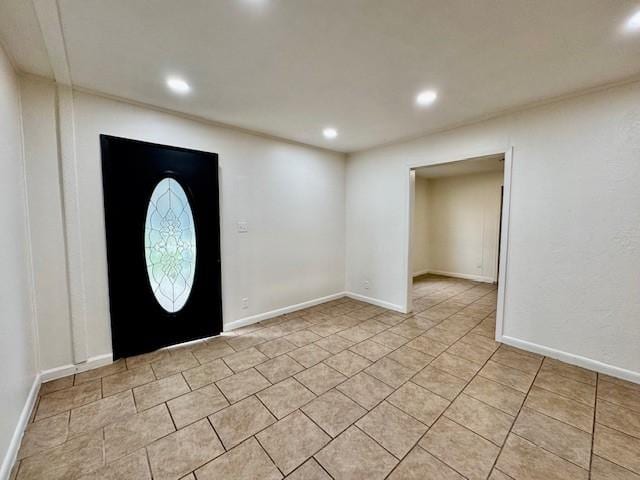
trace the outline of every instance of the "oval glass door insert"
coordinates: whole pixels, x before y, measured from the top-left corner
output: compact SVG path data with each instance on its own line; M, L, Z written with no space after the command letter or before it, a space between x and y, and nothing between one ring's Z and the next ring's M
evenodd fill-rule
M190 205L184 190L175 179L167 177L161 180L153 191L148 204L145 227L145 252L148 277L154 296L163 309L170 313L178 312L185 304L189 297L194 279L196 255L196 243L194 222Z

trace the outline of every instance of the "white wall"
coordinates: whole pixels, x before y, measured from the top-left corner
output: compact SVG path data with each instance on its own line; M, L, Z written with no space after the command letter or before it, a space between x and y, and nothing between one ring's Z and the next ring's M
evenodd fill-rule
M629 208L640 203L640 87L637 83L611 89L392 146L362 152L349 157L345 180L343 156L210 125L151 109L83 93L75 93L76 148L79 162L79 194L86 291L88 356L110 353L106 266L98 135L103 133L218 152L221 162L224 315L227 322L343 291L346 229L346 289L402 309L406 298L406 245L408 196L407 165L425 165L501 152L514 145L511 221L504 334L510 338L603 363L630 372L640 371L640 326L640 300L637 289L640 266L640 208ZM43 370L70 362L70 337L64 287L54 293L43 291L64 274L64 258L58 258L63 239L59 227L60 182L46 180L44 171L55 176L54 86L42 81L26 80L23 86L27 167L34 243L39 324L51 336L42 348ZM2 253L11 252L8 271L28 258L28 242L15 240L20 230L15 228ZM13 165L2 177L4 195L16 202L25 196ZM19 294L10 299L12 319L27 311L28 301ZM17 98L10 70L4 65L3 94ZM20 145L3 141L3 163L14 157ZM10 225L20 223L15 205L3 202L3 215L10 215ZM16 122L18 109L12 102L3 102L3 116ZM250 234L238 237L234 224L240 219L249 221ZM250 309L240 310L240 297L250 297ZM46 255L47 241L52 241L58 254ZM12 291L27 292L17 282L12 278ZM52 311L41 310L55 294ZM2 135L17 136L3 125ZM27 268L15 270L24 276Z
M497 273L498 238L500 211L500 191L503 180L503 171L435 178L416 178L416 190L414 208L414 235L412 256L415 273L425 271L488 282L496 281Z
M69 364L73 361L69 312L65 243L56 125L54 120L56 113L56 100L53 91L53 84L34 77L21 78L21 83L24 135L28 196L32 236L33 262L38 331L41 338L56 340L51 342L43 342L39 361L45 369Z
M430 252L431 248L430 235L430 218L431 207L429 203L429 182L427 178L422 177L415 175L414 185L414 189L412 237L412 271L414 275L418 275L427 273L430 267Z
M14 449L21 438L13 439L35 379L37 368L33 319L32 285L26 203L24 161L23 155L20 102L20 93L18 79L5 53L0 46L0 235L0 429L0 478L6 477L16 451L10 452L10 446Z
M111 353L99 134L106 134L219 153L220 162L222 241L223 305L225 325L238 320L344 291L344 206L345 196L344 177L345 161L342 155L253 135L204 123L148 108L85 93L74 92L76 152L78 163L78 192L86 305L88 357ZM26 141L30 152L46 151L55 147L48 128L53 121L48 106L55 94L55 87L39 80L32 86L27 79L24 90L26 103L35 109L44 104L47 113L33 123ZM42 352L52 363L44 365L44 369L60 366L64 358L53 352ZM34 172L29 180L39 184L36 165L43 160L28 155L27 160ZM40 186L59 201L59 187L52 182ZM39 270L44 285L65 265L58 265L54 272ZM42 225L41 235L60 237L54 225ZM249 221L249 234L238 234L236 223L240 220ZM69 326L61 332L61 342L68 342ZM249 309L241 309L242 297L249 297ZM61 306L51 320L67 314ZM50 167L54 159L46 159ZM48 215L43 207L40 213Z
M347 288L364 295L363 281L371 281L366 295L402 307L407 296L405 235L408 230L408 165L425 165L501 152L514 146L504 335L531 347L544 347L548 353L563 352L575 360L582 356L594 368L607 368L640 382L640 297L638 293L640 263L640 83L617 87L403 143L354 154L347 160Z

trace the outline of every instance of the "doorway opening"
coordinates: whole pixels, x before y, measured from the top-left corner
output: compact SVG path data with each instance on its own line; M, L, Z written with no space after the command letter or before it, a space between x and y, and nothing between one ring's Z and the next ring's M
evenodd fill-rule
M407 237L407 312L415 312L431 307L437 292L442 292L447 299L465 301L486 296L484 300L487 305L492 304L495 311L495 338L500 339L502 335L508 240L508 213L512 154L511 150L435 164L409 166L409 213Z

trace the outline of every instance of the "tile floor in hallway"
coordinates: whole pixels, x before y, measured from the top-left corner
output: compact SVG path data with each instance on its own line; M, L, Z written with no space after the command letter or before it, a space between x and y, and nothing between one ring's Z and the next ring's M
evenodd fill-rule
M415 315L403 315L345 298L272 319L191 346L154 352L44 384L35 410L24 437L12 479L136 479L326 479L547 479L640 480L640 386L502 345L494 341L496 294L494 286L428 275L414 284Z

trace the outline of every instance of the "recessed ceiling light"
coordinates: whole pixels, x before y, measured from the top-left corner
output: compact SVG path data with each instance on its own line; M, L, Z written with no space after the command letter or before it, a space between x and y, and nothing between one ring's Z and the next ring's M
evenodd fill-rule
M437 98L437 92L433 90L426 90L421 92L417 95L416 100L417 105L422 106L427 106L433 103Z
M333 139L337 137L338 133L336 129L334 128L329 127L323 129L323 134L325 138L329 139Z
M174 92L180 94L186 94L190 92L191 88L188 83L184 80L180 78L176 77L169 77L166 82L168 87Z
M633 32L640 31L640 10L634 14L630 17L628 19L625 24L625 30L628 32Z

